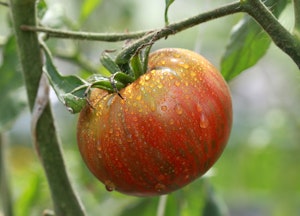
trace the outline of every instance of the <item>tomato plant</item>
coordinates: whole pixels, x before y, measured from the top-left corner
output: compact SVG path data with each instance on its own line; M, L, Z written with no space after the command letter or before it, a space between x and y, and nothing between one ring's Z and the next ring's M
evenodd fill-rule
M180 188L202 175L216 162L226 145L230 132L232 121L232 109L230 92L222 76L213 65L201 56L191 51L183 49L162 49L152 53L149 57L148 71L133 83L120 90L121 99L116 93L112 93L96 88L91 91L89 104L81 111L77 131L78 145L84 160L89 168L96 177L106 185L107 190L116 190L130 195L148 196L165 194Z
M188 215L225 215L213 189L205 179L181 190L165 196L146 199L124 196L120 200L120 193L108 194L96 178L103 182L107 190L138 196L153 196L169 193L183 187L204 174L219 158L227 142L232 122L231 100L226 82L232 82L231 87L237 108L235 114L237 120L233 138L223 161L216 166L216 174L211 183L223 187L229 211L241 208L246 212L255 205L264 210L261 214L284 212L285 216L298 214L297 185L297 155L299 151L299 127L296 91L281 91L290 89L292 79L282 86L272 79L285 80L276 76L291 71L285 65L300 67L300 0L252 0L228 1L222 6L219 1L208 1L204 4L198 1L184 2L171 0L157 1L166 7L154 8L155 3L151 1L107 2L104 7L97 7L106 1L88 1L0 0L0 72L1 76L0 87L2 93L0 110L0 215L13 215L13 210L17 210L17 215L34 215L51 206L54 212L45 211L44 215L86 215L86 212L106 215L154 215L156 205L158 215ZM11 127L16 119L23 111L27 104L32 117L30 134L32 143L44 173L29 181L23 178L23 174L13 176L12 186L16 186L15 180L22 179L21 190L13 190L10 197L9 172L12 162L6 163L5 150L13 150L15 145L2 145L8 142L25 145L23 135L15 135ZM62 139L57 135L65 132L56 128L62 118L56 118L52 111L57 112L44 72L59 101L73 114L81 112L78 127L79 152L74 140ZM290 57L290 61L278 61L271 57L270 61L280 63L267 68L262 65L262 74L269 75L262 85L239 74L258 63L264 55L273 51L267 52L271 44ZM222 75L209 63L198 55L187 50L171 49L156 51L147 58L151 48L178 46L198 50L201 42L201 52L215 60L220 59L219 66ZM225 17L220 26L194 32L190 29L205 22ZM273 106L274 101L261 89L271 83L275 86L270 92L278 99L277 110ZM73 189L65 164L77 171L70 176L76 178L77 194ZM255 107L266 108L265 115L243 111ZM63 120L64 128L68 128L75 139L75 127L65 127L73 124ZM23 158L27 161L31 158L22 153L21 157L12 152L13 160ZM59 67L65 71L60 74L54 65L55 58L60 58ZM88 167L97 178L89 175L81 158L80 151ZM254 96L252 102L246 102L243 91ZM49 192L39 185L42 181L47 181ZM156 20L159 9L163 9L160 23ZM100 51L107 54L100 57L101 66L98 61ZM7 131L14 140L6 139ZM102 42L122 42L111 45ZM114 32L101 32L109 28ZM28 182L29 187L24 187L23 182ZM24 89L28 100L24 101ZM98 16L92 21L92 14ZM93 199L101 205L94 205ZM169 39L166 44L161 39ZM91 40L101 42L91 44ZM106 202L107 197L114 202ZM162 43L155 44L159 39ZM63 151L67 151L66 158Z

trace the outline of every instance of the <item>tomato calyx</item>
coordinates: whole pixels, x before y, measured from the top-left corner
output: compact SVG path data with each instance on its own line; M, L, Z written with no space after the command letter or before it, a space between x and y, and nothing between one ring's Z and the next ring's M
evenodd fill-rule
M100 58L100 61L104 67L108 70L109 74L108 76L103 74L93 74L85 80L75 75L64 76L58 71L53 62L53 58L50 51L42 40L40 43L41 47L45 55L44 71L48 77L48 79L58 98L66 107L71 113L77 113L81 111L86 104L90 104L88 100L90 90L93 88L99 88L111 93L116 93L123 99L124 99L120 92L120 90L124 88L131 83L132 83L147 71L148 57L151 47L152 46L144 46L136 50L128 63L117 64L109 55L109 51L104 51Z
M129 62L124 64L118 64L109 56L108 51L105 51L101 54L100 61L105 68L110 72L110 76L108 78L111 84L108 89L106 83L103 87L101 83L93 84L93 87L104 89L110 92L116 92L122 98L118 90L120 90L136 80L142 75L146 73L147 69L149 52L150 52L151 46L146 46L146 49L138 49L131 58ZM97 75L99 76L105 78L101 75Z

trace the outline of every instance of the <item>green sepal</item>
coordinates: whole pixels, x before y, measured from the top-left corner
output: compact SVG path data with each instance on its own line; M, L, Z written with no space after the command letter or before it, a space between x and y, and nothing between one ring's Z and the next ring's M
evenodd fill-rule
M141 54L139 53L137 54L136 54L131 58L130 65L134 74L134 76L136 79L142 75L143 73L144 75L144 66L141 58Z
M109 55L107 52L103 52L100 57L100 61L103 66L112 74L113 74L120 71L121 70L111 57Z
M125 87L126 85L116 79L115 78L115 77L119 72L112 75L110 76L112 77L103 77L102 75L98 74L94 74L87 79L87 80L90 84L91 87L103 89L108 91L109 92L115 92L114 88L114 84L118 91L119 90ZM121 76L117 76L118 79Z
M121 72L117 72L113 75L113 79L119 82L120 82L126 86L126 85L135 81L135 80L136 79L131 76L125 73Z

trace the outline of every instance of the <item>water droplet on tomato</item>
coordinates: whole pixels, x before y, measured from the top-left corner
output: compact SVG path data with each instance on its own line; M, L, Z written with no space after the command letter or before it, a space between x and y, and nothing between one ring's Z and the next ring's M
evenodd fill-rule
M105 181L105 186L106 190L110 192L114 190L115 190L115 187L114 183L109 180Z
M158 183L155 185L155 190L159 192L160 192L166 189L166 186L164 184Z
M209 122L205 114L203 113L201 113L200 118L200 127L203 128L207 128L209 124Z
M175 112L179 115L181 115L183 113L183 109L182 109L181 105L177 104L175 106Z
M168 107L164 105L162 106L161 107L162 112L163 111L167 111Z
M202 106L199 104L198 103L196 107L198 112L201 113L202 111Z
M163 85L160 83L158 83L157 86L159 89L163 88Z
M171 124L169 125L173 125L174 123L174 119L170 119L169 123Z
M156 109L156 105L154 101L151 101L150 104L150 108L153 113Z
M175 86L179 87L181 85L180 81L176 80L175 82Z
M183 64L183 67L186 69L190 68L189 67L189 65L187 64Z
M145 81L149 81L150 80L150 76L151 75L147 74L145 76Z
M126 138L127 142L133 142L132 135L131 134L127 134Z
M187 181L190 177L190 175L186 175L185 178Z
M142 96L141 94L138 94L136 97L137 100L141 100Z

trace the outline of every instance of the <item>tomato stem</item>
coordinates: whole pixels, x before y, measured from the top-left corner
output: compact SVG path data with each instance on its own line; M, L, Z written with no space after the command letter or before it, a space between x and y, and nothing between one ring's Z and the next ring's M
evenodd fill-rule
M39 153L40 158L47 177L54 206L55 212L58 215L85 215L83 208L70 183L65 167L59 140L56 134L56 130L50 105L48 102L36 120L36 124L33 132L34 136L33 139L36 145L36 149ZM42 68L43 64L41 56L40 46L36 32L25 32L20 29L20 26L24 24L35 26L36 24L36 0L10 0L9 2L11 15L13 23L12 26L15 32L21 67L26 87L30 111L33 112L39 87L41 77L43 72Z
M272 39L275 44L282 50L292 58L300 69L300 41L295 37L286 29L280 24L276 18L263 3L259 0L245 0L241 2L245 12L246 12L255 19L268 34Z
M26 25L21 25L21 29L24 31L27 31L42 32L46 33L48 37L52 37L68 39L74 39L87 40L98 41L115 42L127 40L132 39L136 39L141 37L148 33L148 32L152 30L140 31L139 31L127 33L106 33L84 32L72 31L66 30L68 31L54 29L52 28L36 26Z
M150 33L137 40L125 48L117 55L116 60L116 64L123 64L129 61L131 57L135 54L136 50L143 48L145 44L150 45L156 41L160 39L179 32L199 24L207 21L226 16L232 14L240 12L244 12L244 8L242 6L240 2L235 2L224 6L198 15L184 20L176 23L171 24L159 30L154 30Z

